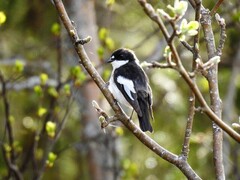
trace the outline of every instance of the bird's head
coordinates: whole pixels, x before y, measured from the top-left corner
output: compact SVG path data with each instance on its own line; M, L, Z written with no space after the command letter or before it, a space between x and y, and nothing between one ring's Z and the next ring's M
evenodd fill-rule
M138 61L138 60L135 55L133 51L128 49L122 48L120 49L119 49L113 52L110 58L110 59L107 60L107 63L111 63L113 67L113 68L117 68L129 62L134 61Z

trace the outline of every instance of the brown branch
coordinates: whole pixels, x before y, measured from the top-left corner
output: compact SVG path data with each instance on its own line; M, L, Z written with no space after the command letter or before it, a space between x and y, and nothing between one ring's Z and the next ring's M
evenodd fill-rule
M182 148L182 150L181 154L184 159L187 160L189 152L190 138L192 130L193 123L195 112L195 96L193 92L191 92L191 94L189 98L189 109L187 122L186 127L185 133L184 140Z
M181 75L191 89L194 93L197 99L198 100L207 116L213 121L234 139L238 142L240 142L240 134L239 134L235 131L228 125L221 120L211 109L208 105L198 87L192 80L191 78L182 64L178 54L174 45L171 43L172 44L168 44L173 54L174 60L175 60L178 67L178 70ZM169 37L169 35L166 28L165 27L160 18L154 10L152 6L144 0L138 0L140 4L143 8L146 13L153 21L157 23L160 29L161 29L166 40L168 43Z
M144 133L131 121L128 118L115 101L112 95L108 89L105 83L92 64L85 51L84 46L76 42L79 38L77 33L67 14L63 4L61 0L54 0L55 6L66 29L70 36L75 47L77 53L83 66L92 78L103 94L111 106L119 120L146 146L150 149L155 153L167 161L175 165L190 179L200 179L198 175L194 172L187 162L183 160L174 154L167 150L162 147L158 144L152 139Z
M184 159L185 158L187 160L189 152L190 140L190 138L192 130L193 122L196 108L195 107L196 98L194 93L192 90L189 99L189 109L188 116L185 133L184 140L182 148L182 153L181 153ZM198 46L199 42L199 32L198 34L194 36L194 45L189 50L193 53L192 70L193 74L196 71L197 67L196 59L200 57L199 52ZM197 1L197 0L194 2L196 3L195 8L195 20L199 22L200 18L201 1ZM195 83L196 83L196 79L194 75L192 78L192 82Z
M225 40L227 36L226 33L226 24L224 19L222 18L217 14L215 14L215 17L220 27L220 38L219 43L217 49L216 55L220 56L222 55L222 51L224 46Z
M0 72L0 81L2 84L2 92L4 111L5 119L4 123L5 121L6 130L5 130L8 136L8 142L7 144L11 147L10 152L7 152L6 151L4 145L2 145L2 150L4 157L6 163L9 171L9 175L13 173L16 178L21 180L22 179L22 175L20 172L18 167L15 162L15 154L14 143L13 130L10 119L10 111L9 102L7 96L6 82L3 75L1 71ZM8 153L10 154L10 158L8 154Z
M225 177L223 163L223 132L221 128L214 121L213 123L213 156L216 178L217 179L224 179ZM218 86L218 64L216 63L208 69L208 73L206 77L208 81L209 86L209 90L211 107L212 110L216 115L220 119L221 119L222 111L222 102L220 98ZM212 29L211 22L211 15L210 15L208 10L203 8L202 7L201 17L201 21L200 21L203 28L204 35L206 43L208 55L209 60L215 56L216 56L216 50L214 36Z
M210 13L211 16L213 16L216 12L220 6L223 2L225 0L218 0L218 1L213 8Z

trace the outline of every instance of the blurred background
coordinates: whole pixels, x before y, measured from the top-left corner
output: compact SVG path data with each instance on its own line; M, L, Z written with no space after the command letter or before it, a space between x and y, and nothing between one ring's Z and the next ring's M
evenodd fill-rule
M2 149L0 157L0 179L9 178L8 168L5 160L10 156L25 179L93 179L144 179L148 180L167 179L186 179L180 171L175 167L157 156L137 140L126 128L119 126L109 126L103 130L100 125L97 113L92 106L92 101L96 100L104 110L113 115L109 105L86 73L79 65L75 51L64 28L60 22L54 6L51 1L29 0L12 0L10 1L0 1L0 66L1 76L0 93L0 141ZM103 63L115 49L126 47L135 51L137 56L141 62L164 61L163 54L166 44L161 33L158 28L144 13L137 1L119 0L64 0L67 11L82 39L89 35L94 39L84 46L92 62L106 82L111 72L111 67ZM153 123L154 133L148 135L165 148L178 155L181 151L186 125L190 90L178 73L171 69L144 69L148 75L153 92L154 100L153 108L155 119ZM240 100L240 2L236 0L231 0L223 3L218 12L226 21L227 37L219 68L219 85L220 93L223 103L223 119L227 123L239 122ZM206 115L199 112L195 116L190 146L189 163L202 179L215 179L212 157L212 124ZM226 179L240 179L239 158L240 145L225 134L224 145L224 163L226 174ZM184 65L190 72L192 61L192 55L176 39L176 45ZM205 99L209 99L208 85L206 80L200 76L196 79ZM174 4L173 0L148 0L154 7L165 9L168 4ZM207 56L204 41L201 37L199 47L201 55L206 62ZM217 45L219 38L219 27L213 17L213 28ZM203 6L212 9L216 1L203 0ZM185 18L193 20L194 12L190 4ZM9 143L9 130L6 125L12 126L12 147ZM134 115L135 123L139 123ZM187 41L192 44L192 38ZM9 112L6 117L6 108ZM5 105L6 99L9 105Z

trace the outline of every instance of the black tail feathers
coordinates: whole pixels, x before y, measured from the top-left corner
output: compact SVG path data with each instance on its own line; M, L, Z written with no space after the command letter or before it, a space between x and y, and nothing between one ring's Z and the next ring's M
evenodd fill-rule
M138 116L140 127L142 131L147 132L145 131L153 132L153 129L150 122L150 116L151 112L149 111L152 109L148 107L150 106L147 100L145 99L140 99L142 98L138 99L138 101L140 108L142 112L142 116Z

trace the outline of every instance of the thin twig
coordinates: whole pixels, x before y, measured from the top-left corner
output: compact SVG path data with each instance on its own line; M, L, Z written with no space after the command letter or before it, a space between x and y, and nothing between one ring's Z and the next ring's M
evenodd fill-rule
M186 127L184 139L184 142L183 143L181 156L186 160L187 160L189 152L190 138L192 130L193 123L195 112L195 96L193 92L192 91L189 99L189 109L187 122Z
M0 72L0 81L2 84L2 92L4 111L5 117L5 121L6 132L8 136L8 143L7 143L10 147L11 148L10 152L6 152L5 149L4 145L2 143L2 151L5 158L5 161L7 165L9 172L9 174L12 174L12 172L17 179L22 179L22 175L20 172L18 167L15 162L15 149L13 144L14 144L13 130L12 125L10 119L10 109L9 102L7 97L6 82L3 75L1 71ZM9 153L10 153L10 157L6 154Z
M220 27L220 38L218 46L216 52L217 55L220 56L222 55L222 52L226 38L227 37L226 32L226 24L224 19L219 16L219 14L215 14L215 17Z
M225 0L218 0L218 1L213 8L210 13L211 16L213 16L216 12L220 6L223 2Z

